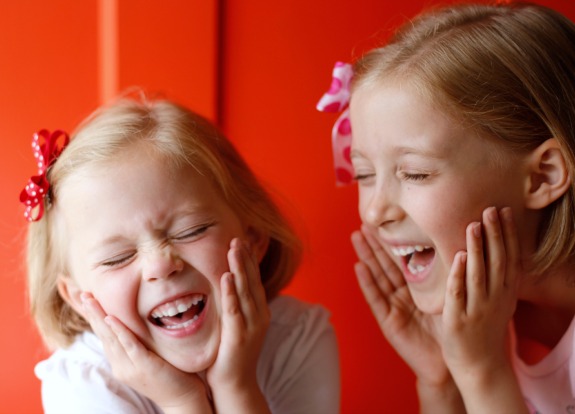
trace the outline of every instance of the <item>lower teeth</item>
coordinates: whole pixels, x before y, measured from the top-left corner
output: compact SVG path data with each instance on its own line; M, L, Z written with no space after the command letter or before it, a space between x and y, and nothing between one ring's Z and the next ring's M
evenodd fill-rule
M198 319L198 315L195 315L193 318L181 324L171 325L165 325L164 328L174 330L178 329L182 329L190 325Z
M425 270L425 266L421 265L413 265L410 263L408 263L408 270L413 274L418 274Z

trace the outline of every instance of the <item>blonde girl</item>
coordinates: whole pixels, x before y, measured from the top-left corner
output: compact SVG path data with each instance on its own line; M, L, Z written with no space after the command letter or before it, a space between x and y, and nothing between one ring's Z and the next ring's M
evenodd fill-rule
M173 102L126 98L99 109L80 125L67 146L57 144L66 134L41 131L34 152L45 164L20 196L30 217L28 259L31 310L43 338L54 353L34 369L41 381L44 408L47 413L79 412L150 413L195 412L280 413L298 411L337 412L339 408L339 375L336 339L325 309L279 294L295 273L300 254L298 238L230 142L208 121Z

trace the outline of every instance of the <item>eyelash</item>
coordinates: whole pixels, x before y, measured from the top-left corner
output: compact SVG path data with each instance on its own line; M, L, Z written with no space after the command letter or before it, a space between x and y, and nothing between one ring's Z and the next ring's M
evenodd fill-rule
M419 182L417 181L422 181L428 178L430 174L423 173L413 174L402 172L401 174L401 178L405 180ZM354 180L356 181L360 181L365 180L373 176L373 174L364 174L362 175L358 175L354 176Z
M172 237L173 240L180 241L196 237L206 232L213 224L214 223L209 223L211 224L204 225L198 228L194 228L193 230L186 232L181 236Z
M184 241L191 238L194 238L206 232L214 223L211 223L195 229L186 233L181 236L172 237L173 240L178 241ZM128 255L120 257L119 259L113 259L102 262L102 266L109 267L117 267L127 262L134 257L135 253L133 253Z
M375 174L358 174L353 177L354 182L355 181L360 181L365 180L373 176Z
M402 172L401 175L402 178L409 181L422 181L428 178L430 174L422 173L412 174L404 172Z
M125 256L118 259L114 259L108 260L102 263L103 266L108 267L116 267L129 261L134 255L135 254L132 254Z

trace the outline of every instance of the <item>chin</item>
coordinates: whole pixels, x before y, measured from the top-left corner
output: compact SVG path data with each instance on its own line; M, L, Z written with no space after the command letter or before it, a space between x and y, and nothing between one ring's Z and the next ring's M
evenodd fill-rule
M420 292L414 292L411 288L410 291L414 302L417 308L422 312L426 314L434 315L438 315L442 314L444 305L444 301L443 296L438 300L438 296L437 292L424 293Z
M176 368L187 373L196 373L204 371L210 367L215 362L217 355L217 348L216 348L210 352L200 353L187 352L189 353L182 355L183 354L176 355L162 356L162 358Z

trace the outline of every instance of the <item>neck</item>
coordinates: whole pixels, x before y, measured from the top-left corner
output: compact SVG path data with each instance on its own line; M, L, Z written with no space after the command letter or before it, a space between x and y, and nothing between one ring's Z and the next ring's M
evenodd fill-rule
M575 314L575 286L573 282L575 275L575 270L570 266L565 266L542 277L525 276L521 283L517 310L514 317L518 342L534 342L550 349L554 348L563 336Z
M569 312L575 315L575 266L567 264L544 275L527 275L523 277L520 283L519 294L519 300L525 302L529 303L537 307L552 309L559 311Z

